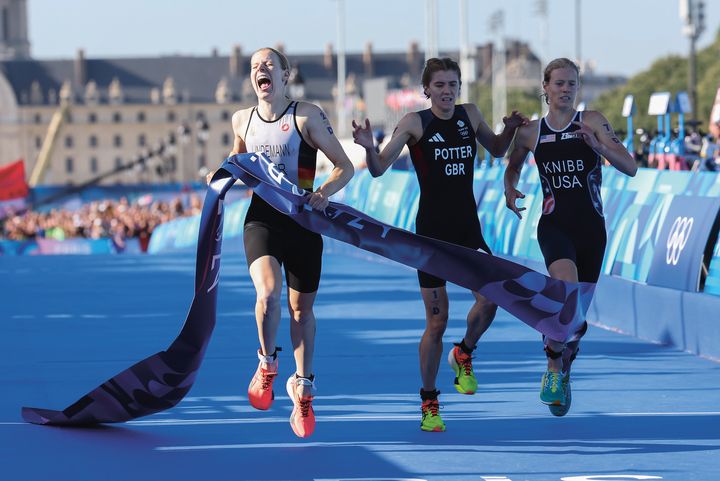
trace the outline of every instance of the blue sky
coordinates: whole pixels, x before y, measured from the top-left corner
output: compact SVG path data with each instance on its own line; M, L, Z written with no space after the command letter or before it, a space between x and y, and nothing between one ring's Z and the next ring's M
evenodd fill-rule
M322 52L328 42L337 45L337 0L206 0L124 0L120 2L105 0L28 0L32 55L38 59L71 58L78 48L84 48L88 58L104 57L153 56L161 54L207 55L215 48L225 56L234 44L239 44L248 53L262 46L284 43L287 54ZM678 0L581 0L581 29L580 54L582 59L592 59L600 73L632 75L647 68L656 58L669 54L688 54L689 40L682 35ZM537 0L468 0L469 40L471 45L482 44L494 38L489 30L489 17L494 12L504 8L506 37L528 41L533 49L545 57L576 56L575 18L575 0L548 0L548 33L545 42L541 42L541 26L534 12ZM346 51L361 52L366 42L372 42L375 52L405 50L412 40L418 41L422 49L426 43L425 0L345 0L346 23L345 34ZM438 43L441 50L459 48L459 0L438 0L437 17ZM706 30L697 44L701 47L711 42L720 26L720 1L706 0Z

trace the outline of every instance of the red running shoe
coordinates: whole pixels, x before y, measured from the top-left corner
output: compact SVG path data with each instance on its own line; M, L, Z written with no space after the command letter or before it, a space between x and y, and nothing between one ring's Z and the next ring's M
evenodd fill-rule
M298 437L305 438L313 434L315 426L315 417L312 402L315 397L311 394L314 390L314 382L307 378L297 377L294 373L288 380L286 386L288 394L294 405L290 418L290 423L294 432ZM306 387L309 389L301 389L301 385ZM303 391L306 396L300 396Z
M274 398L274 393L272 389L273 382L278 373L278 364L277 354L269 356L263 356L258 349L258 356L259 362L258 367L248 387L248 398L251 405L258 410L266 410L270 408Z

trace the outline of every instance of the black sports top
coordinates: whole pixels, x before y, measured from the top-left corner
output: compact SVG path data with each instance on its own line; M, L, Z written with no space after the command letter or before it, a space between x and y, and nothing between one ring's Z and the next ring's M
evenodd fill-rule
M473 192L474 163L477 149L474 131L464 106L456 105L452 118L445 120L438 118L429 109L418 112L422 121L423 131L422 137L415 145L409 146L410 154L417 176L420 188L420 195L417 219L417 227L430 223L438 229L446 228L470 227L479 231L477 207Z
M582 120L582 112L577 112L570 123L562 129L556 130L550 127L544 116L539 122L539 130L534 152L534 156L542 185L543 197L542 220L550 220L575 223L587 220L602 219L603 213L600 191L602 181L601 158L582 138L574 133L579 127L572 122Z

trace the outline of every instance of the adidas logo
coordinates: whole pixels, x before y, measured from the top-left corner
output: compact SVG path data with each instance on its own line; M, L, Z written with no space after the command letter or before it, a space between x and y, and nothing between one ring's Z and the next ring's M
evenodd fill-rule
M445 139L438 133L436 133L427 141L432 142L445 142Z

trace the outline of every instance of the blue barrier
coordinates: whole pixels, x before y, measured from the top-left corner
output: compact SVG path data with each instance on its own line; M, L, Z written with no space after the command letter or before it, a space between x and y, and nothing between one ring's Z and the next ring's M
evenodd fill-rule
M603 194L608 240L602 276L588 318L593 322L646 339L674 345L697 354L720 359L720 324L713 319L720 308L720 243L716 242L720 207L720 180L716 174L701 172L663 172L653 169L641 169L636 177L630 178L612 169L603 169ZM505 207L502 167L475 170L474 193L478 202L478 213L486 240L495 254L508 257L539 270L545 268L535 234L543 200L536 168L529 166L523 170L518 187L526 196L521 203L526 209L521 220ZM415 173L391 170L383 177L373 179L367 171L361 171L334 199L402 228L413 231L419 196ZM191 247L197 240L197 219L176 220L158 227L151 238L149 252ZM248 201L242 200L226 206L225 238L240 236ZM682 232L673 229L677 219L692 219L693 227ZM703 284L703 265L710 266Z
M135 254L141 253L139 241L135 238L125 240L123 245L119 245L109 238L95 239L74 238L61 241L50 239L44 239L17 241L7 240L0 240L0 255L77 255L100 254L118 254L122 253Z

